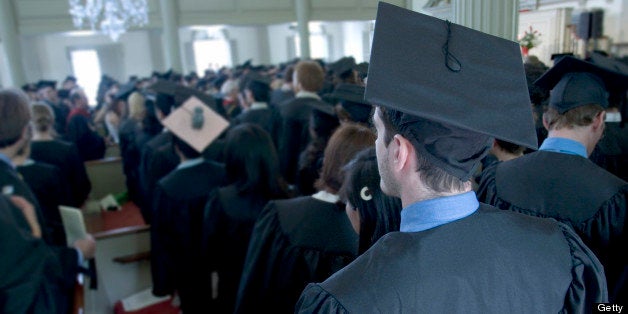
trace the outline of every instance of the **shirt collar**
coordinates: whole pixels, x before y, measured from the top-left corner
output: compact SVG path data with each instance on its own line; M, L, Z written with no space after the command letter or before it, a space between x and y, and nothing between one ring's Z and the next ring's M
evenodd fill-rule
M418 202L410 205L401 211L401 215L400 232L417 232L427 230L468 216L474 213L480 206L474 191L470 191L465 193L455 195L436 198Z
M325 191L320 191L316 193L311 196L316 199L324 202L333 203L337 203L339 200L339 196Z
M307 91L300 91L294 96L297 98L314 98L319 100L321 99L319 95L315 93Z
M178 165L176 169L178 170L180 169L189 168L197 165L202 163L205 160L201 157L196 158L183 161Z
M577 141L571 139L556 137L551 137L546 139L542 144L539 150L545 151L549 151L568 154L582 156L580 157L588 158L587 153L585 146L581 143Z
M253 103L252 103L249 109L252 110L263 109L267 109L268 107L267 103L263 102L255 102Z
M0 162L3 162L7 164L13 169L15 169L15 166L9 157L4 154L0 153Z

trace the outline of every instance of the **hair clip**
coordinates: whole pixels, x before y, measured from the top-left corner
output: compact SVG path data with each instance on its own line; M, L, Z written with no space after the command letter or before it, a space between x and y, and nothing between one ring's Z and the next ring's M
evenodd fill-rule
M360 193L360 197L365 201L370 201L373 197L370 192L369 188L365 186L361 189Z
M204 123L203 108L199 106L194 108L194 111L192 117L192 128L196 130L200 129L202 128Z

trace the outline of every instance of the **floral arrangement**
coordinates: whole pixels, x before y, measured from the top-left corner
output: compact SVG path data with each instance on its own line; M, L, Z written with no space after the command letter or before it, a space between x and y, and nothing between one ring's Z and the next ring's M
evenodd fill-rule
M523 48L531 49L537 46L541 43L540 39L541 33L536 30L534 30L531 25L524 33L522 37L520 38L519 42L520 46L525 47Z

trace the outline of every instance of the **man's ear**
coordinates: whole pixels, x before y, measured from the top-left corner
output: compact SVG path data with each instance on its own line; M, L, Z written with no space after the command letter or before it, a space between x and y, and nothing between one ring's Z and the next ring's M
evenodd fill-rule
M410 162L410 158L412 154L413 147L411 142L401 135L400 134L396 134L391 142L393 146L392 149L393 156L392 157L393 164L393 168L398 171L403 169L408 166Z
M605 111L601 111L595 116L593 120L592 125L593 130L597 130L600 128L604 128L605 124L605 117L606 113Z
M546 118L546 116L544 113L542 116L542 122L544 127L548 132L549 130L549 123Z

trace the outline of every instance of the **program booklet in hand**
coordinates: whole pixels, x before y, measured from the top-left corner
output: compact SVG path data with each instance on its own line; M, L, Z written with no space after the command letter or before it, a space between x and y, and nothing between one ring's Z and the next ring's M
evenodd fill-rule
M59 208L66 235L66 239L69 246L72 246L75 241L79 239L85 238L87 235L85 224L83 217L82 211L77 208L66 206L61 205Z

